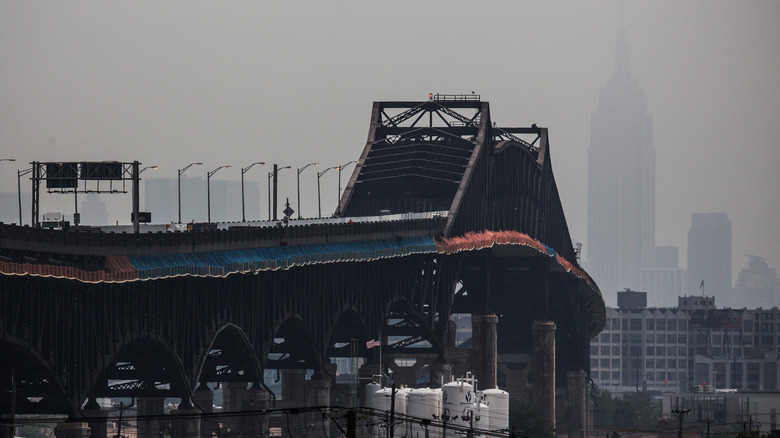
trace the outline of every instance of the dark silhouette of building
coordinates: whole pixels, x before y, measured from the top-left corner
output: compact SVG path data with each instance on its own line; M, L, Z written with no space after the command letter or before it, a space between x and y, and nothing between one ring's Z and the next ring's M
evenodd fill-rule
M615 64L611 78L599 96L596 112L592 116L588 174L588 232L587 267L599 284L607 302L615 303L615 293L624 288L639 289L641 268L652 267L654 246L655 188L655 153L652 137L652 116L647 113L645 96L630 72L626 35L622 30L618 37Z

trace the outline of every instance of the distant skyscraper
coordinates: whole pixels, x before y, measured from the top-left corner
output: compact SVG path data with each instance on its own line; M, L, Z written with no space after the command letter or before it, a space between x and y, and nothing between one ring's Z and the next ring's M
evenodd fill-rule
M645 96L630 72L626 34L621 31L618 37L615 63L611 79L599 95L596 111L592 117L588 172L588 226L587 267L602 291L608 303L615 303L616 292L625 288L639 289L641 268L654 268L655 171L655 153L652 137L652 116L647 113Z
M767 309L780 305L780 281L774 269L770 269L764 257L749 255L748 260L749 265L740 271L734 289L735 297L743 306L754 307L760 307Z
M691 227L688 234L687 292L691 294L704 293L715 297L720 306L730 306L735 304L733 299L731 278L732 264L732 224L725 213L693 213Z
M166 223L177 220L178 214L178 196L177 179L157 178L144 179L145 211L152 212L152 223ZM240 221L242 216L241 205L241 184L237 182L221 180L211 179L211 221ZM203 178L197 177L190 178L184 175L181 180L181 213L183 222L205 222L208 216L207 205L207 183ZM266 215L266 210L260 207L260 191L258 182L246 182L244 186L246 217L248 221L265 219L265 216L261 218L261 212Z
M686 289L685 276L685 270L679 268L678 248L674 246L662 246L660 247L655 247L655 259L653 268L642 268L640 278L641 290L647 291L648 297L648 305L651 307L674 307L678 301L678 297L685 294Z
M97 193L91 193L86 195L84 199L81 203L80 224L85 225L92 225L96 226L108 224L108 212L106 204Z

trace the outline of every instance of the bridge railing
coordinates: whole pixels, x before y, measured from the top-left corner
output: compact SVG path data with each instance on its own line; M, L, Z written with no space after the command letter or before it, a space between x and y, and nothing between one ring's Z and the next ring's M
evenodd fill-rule
M240 227L177 233L152 232L146 233L109 233L91 230L58 230L12 225L0 223L0 255L7 258L14 252L81 255L90 256L113 255L137 255L191 253L256 248L390 239L399 237L438 236L443 232L446 221L442 216L432 218L389 221L334 223L265 227Z

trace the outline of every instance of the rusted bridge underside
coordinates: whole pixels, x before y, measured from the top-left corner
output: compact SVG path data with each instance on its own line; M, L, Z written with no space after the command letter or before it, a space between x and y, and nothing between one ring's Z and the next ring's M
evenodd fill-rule
M488 102L466 99L374 103L367 143L334 215L344 217L377 216L376 220L351 223L247 228L163 235L57 231L0 225L0 397L0 411L9 411L12 379L16 385L16 413L63 413L79 417L84 402L99 397L191 397L200 382L251 382L262 387L264 370L313 369L314 378L336 383L331 358L351 356L350 342L369 365L378 366L378 349L366 349L366 341L381 335L383 365L396 371L396 381L415 386L414 376L427 366L432 387L440 376L474 370L485 385L497 384L520 396L530 396L528 372L533 320L555 321L558 382L565 388L566 372L589 369L589 340L604 324L604 304L597 287L578 266L552 172L547 129L498 127L491 122ZM478 340L471 347L455 344L452 314L496 315L498 367L491 373L481 361ZM394 221L380 219L386 213L431 213L420 218ZM407 371L395 358L413 358L417 362Z

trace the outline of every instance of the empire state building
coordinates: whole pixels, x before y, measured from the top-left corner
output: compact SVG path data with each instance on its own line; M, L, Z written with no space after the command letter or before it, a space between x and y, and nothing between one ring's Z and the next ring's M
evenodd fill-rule
M610 80L600 93L596 110L591 119L591 143L588 154L588 233L587 266L590 273L599 285L608 305L616 305L616 292L627 287L638 291L641 269L652 265L654 246L655 192L655 152L652 135L652 116L646 112L646 98L631 74L625 33L621 31L618 38L614 68Z

